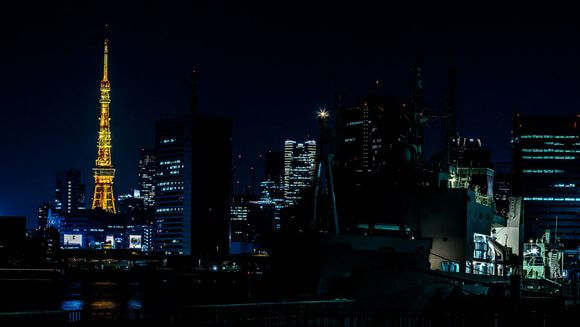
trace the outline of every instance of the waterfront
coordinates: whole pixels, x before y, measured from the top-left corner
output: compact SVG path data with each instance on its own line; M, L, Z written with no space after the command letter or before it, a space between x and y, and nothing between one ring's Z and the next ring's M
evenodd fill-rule
M224 294L227 294L227 298L236 302L243 302L256 299L255 295L261 292L249 288L246 276L234 273L224 274L219 273L207 274L183 273L132 273L126 272L108 273L95 273L73 274L67 276L48 277L43 274L35 277L21 278L0 278L0 287L7 296L0 299L0 311L7 312L11 311L60 310L67 311L90 310L141 311L172 311L185 305L221 303ZM253 285L260 285L255 280Z

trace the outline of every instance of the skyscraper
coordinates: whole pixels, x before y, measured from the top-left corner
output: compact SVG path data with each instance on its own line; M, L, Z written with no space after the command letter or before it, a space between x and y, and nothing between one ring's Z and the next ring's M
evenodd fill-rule
M98 208L112 213L116 213L115 200L113 192L113 182L115 171L112 164L111 151L110 111L109 109L110 99L110 83L108 79L108 39L104 39L104 54L103 77L100 83L100 108L99 129L97 147L98 151L95 166L93 169L94 181L95 181L93 198L92 203L92 209Z
M144 200L145 206L150 207L154 207L155 185L154 179L155 175L155 153L154 149L141 149L140 153L139 168L139 184L140 194Z
M513 146L514 194L524 198L524 215L525 235L526 239L534 239L542 237L548 228L555 239L573 247L580 245L580 197L578 193L580 189L580 133L579 128L580 116L563 117L547 116L526 116L517 114L514 118L513 137L512 142Z
M315 175L316 159L316 143L313 139L302 143L298 143L292 140L285 140L284 163L284 197L286 206L294 206L301 198L300 192L311 185Z
M232 192L232 119L197 115L194 117L193 136L193 155L197 159L193 160L192 171L192 214L193 246L196 252L202 254L214 254L225 255L229 252L228 248L229 222L230 207Z
M39 205L38 212L38 226L39 230L45 230L47 226L49 210L52 209L52 205L48 202L44 202Z
M196 113L197 85L199 75L194 71L193 106L192 111L177 118L159 121L156 127L156 165L155 188L155 251L170 254L187 255L196 254L228 254L232 165L231 149L231 120L223 118L201 116Z
M56 175L55 204L55 210L62 215L74 215L80 210L85 210L85 186L81 182L81 174L79 170L73 169L68 169L66 170L58 171Z
M241 195L233 196L230 212L230 254L252 253L253 247L253 229L248 218L249 213L248 200L246 196Z
M265 179L275 181L282 181L283 177L284 158L281 152L273 151L268 151L265 155Z
M260 201L269 201L275 204L275 222L276 230L280 230L280 219L281 221L280 213L285 204L284 197L284 175L283 171L284 165L284 158L282 153L269 151L265 156L265 174L264 178L260 184Z
M155 218L154 241L156 251L167 254L191 255L191 165L192 157L191 134L186 127L185 119L170 119L156 122L156 161L155 190L154 200L155 206Z
M387 96L370 95L360 98L357 105L340 107L340 119L341 123L339 127L341 138L339 142L338 161L343 174L355 179L355 183L360 183L359 177L370 176L377 176L386 170L394 170L400 156L401 146L401 130L400 117L406 105L402 98Z

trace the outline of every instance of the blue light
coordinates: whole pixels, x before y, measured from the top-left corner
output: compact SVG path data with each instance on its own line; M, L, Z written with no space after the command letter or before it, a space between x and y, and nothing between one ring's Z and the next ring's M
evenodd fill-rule
M66 300L61 303L61 310L66 311L71 311L82 310L84 306L84 301L82 300Z
M129 310L141 310L143 306L143 305L142 301L138 300L129 300L127 306Z

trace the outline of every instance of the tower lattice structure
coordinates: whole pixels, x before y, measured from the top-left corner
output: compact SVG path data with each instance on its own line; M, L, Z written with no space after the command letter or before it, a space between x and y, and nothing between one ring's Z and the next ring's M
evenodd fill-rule
M116 213L113 189L113 182L115 171L112 164L111 151L110 111L110 83L108 79L108 39L104 39L104 59L103 78L100 83L100 109L99 128L97 146L97 157L95 166L93 169L94 182L95 182L92 204L92 209L100 208L105 211Z

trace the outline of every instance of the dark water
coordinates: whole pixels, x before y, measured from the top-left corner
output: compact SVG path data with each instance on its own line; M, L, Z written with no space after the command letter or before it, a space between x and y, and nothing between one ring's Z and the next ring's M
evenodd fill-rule
M66 287L64 290L62 298L59 302L59 309L66 311L83 310L87 309L96 310L102 309L111 310L144 310L144 286L142 282L135 282L123 283L112 281L98 281L82 283L77 281L67 283Z
M63 281L58 283L43 281L9 281L3 280L0 284L3 293L7 295L0 300L0 311L42 311L63 310L67 311L80 310L141 310L145 309L145 286L143 282L137 281L132 282L106 281ZM153 289L148 291L154 293Z
M0 279L0 289L4 295L0 299L0 311L16 311L63 310L67 311L86 310L144 311L153 310L164 310L171 311L188 304L237 303L257 299L248 295L254 295L258 293L255 289L249 290L249 284L253 288L260 283L253 281L248 284L247 279L228 276L227 278L213 278L183 277L161 278L157 276L153 278L112 278L97 275L88 277L76 278L68 278L60 280L26 279Z

